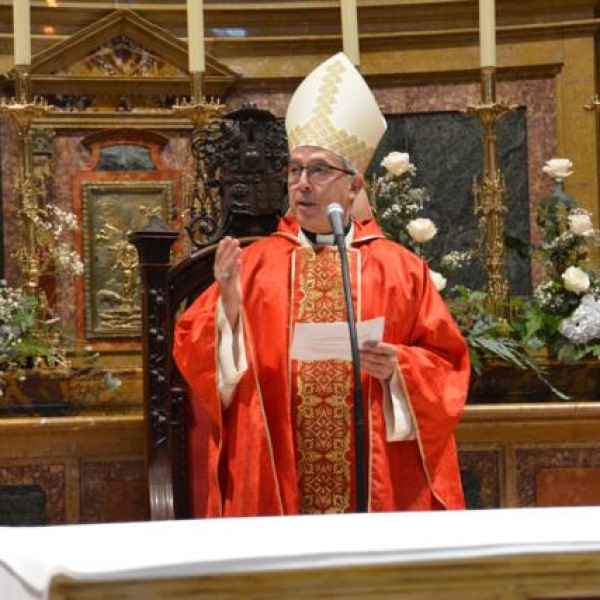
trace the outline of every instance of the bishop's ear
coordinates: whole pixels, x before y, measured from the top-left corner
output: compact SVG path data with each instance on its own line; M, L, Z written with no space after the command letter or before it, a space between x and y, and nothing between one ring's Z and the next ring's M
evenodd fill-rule
M352 206L352 213L354 217L361 221L372 219L373 215L367 195L364 189L362 187L355 196Z
M363 175L359 174L355 174L352 178L352 180L350 190L356 194L358 194L364 187L364 179Z

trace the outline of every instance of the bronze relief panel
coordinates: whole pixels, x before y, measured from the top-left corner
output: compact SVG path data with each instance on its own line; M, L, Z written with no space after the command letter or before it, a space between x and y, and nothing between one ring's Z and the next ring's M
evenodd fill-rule
M137 251L128 241L128 233L141 227L152 214L169 223L173 209L173 181L115 181L97 183L83 183L83 231L85 274L85 337L90 338L139 338L141 334L141 296Z

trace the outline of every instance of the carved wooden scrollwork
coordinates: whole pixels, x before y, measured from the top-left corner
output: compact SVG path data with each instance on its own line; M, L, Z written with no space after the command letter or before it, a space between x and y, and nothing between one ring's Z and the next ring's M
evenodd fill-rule
M190 208L190 220L186 228L194 245L198 248L210 245L226 234L238 237L252 235L257 236L269 234L275 229L279 218L286 210L286 179L284 169L288 159L287 144L283 123L269 112L252 106L247 106L225 116L223 120L215 122L208 128L194 132L192 139L192 151L196 160L196 173Z

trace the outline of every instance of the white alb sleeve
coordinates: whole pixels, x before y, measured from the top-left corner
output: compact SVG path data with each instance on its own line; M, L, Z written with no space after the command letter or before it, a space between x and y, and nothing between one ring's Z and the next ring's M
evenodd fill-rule
M217 372L218 380L218 389L223 409L228 409L237 386L248 367L245 353L242 320L241 314L235 335L225 314L221 300L219 300L217 310L218 346L217 354L218 358ZM236 355L234 349L237 344L238 360L235 359Z
M415 439L415 429L412 416L404 390L399 369L397 368L389 382L381 382L383 389L383 406L386 429L386 438L389 442Z

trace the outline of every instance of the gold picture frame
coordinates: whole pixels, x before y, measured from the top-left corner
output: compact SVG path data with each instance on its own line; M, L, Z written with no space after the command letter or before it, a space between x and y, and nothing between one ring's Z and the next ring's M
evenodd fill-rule
M141 334L141 292L137 252L128 240L129 233L144 225L150 215L156 215L169 224L173 210L173 181L151 181L83 182L82 188L83 253L85 268L84 282L85 322L85 336L89 339L139 338Z

